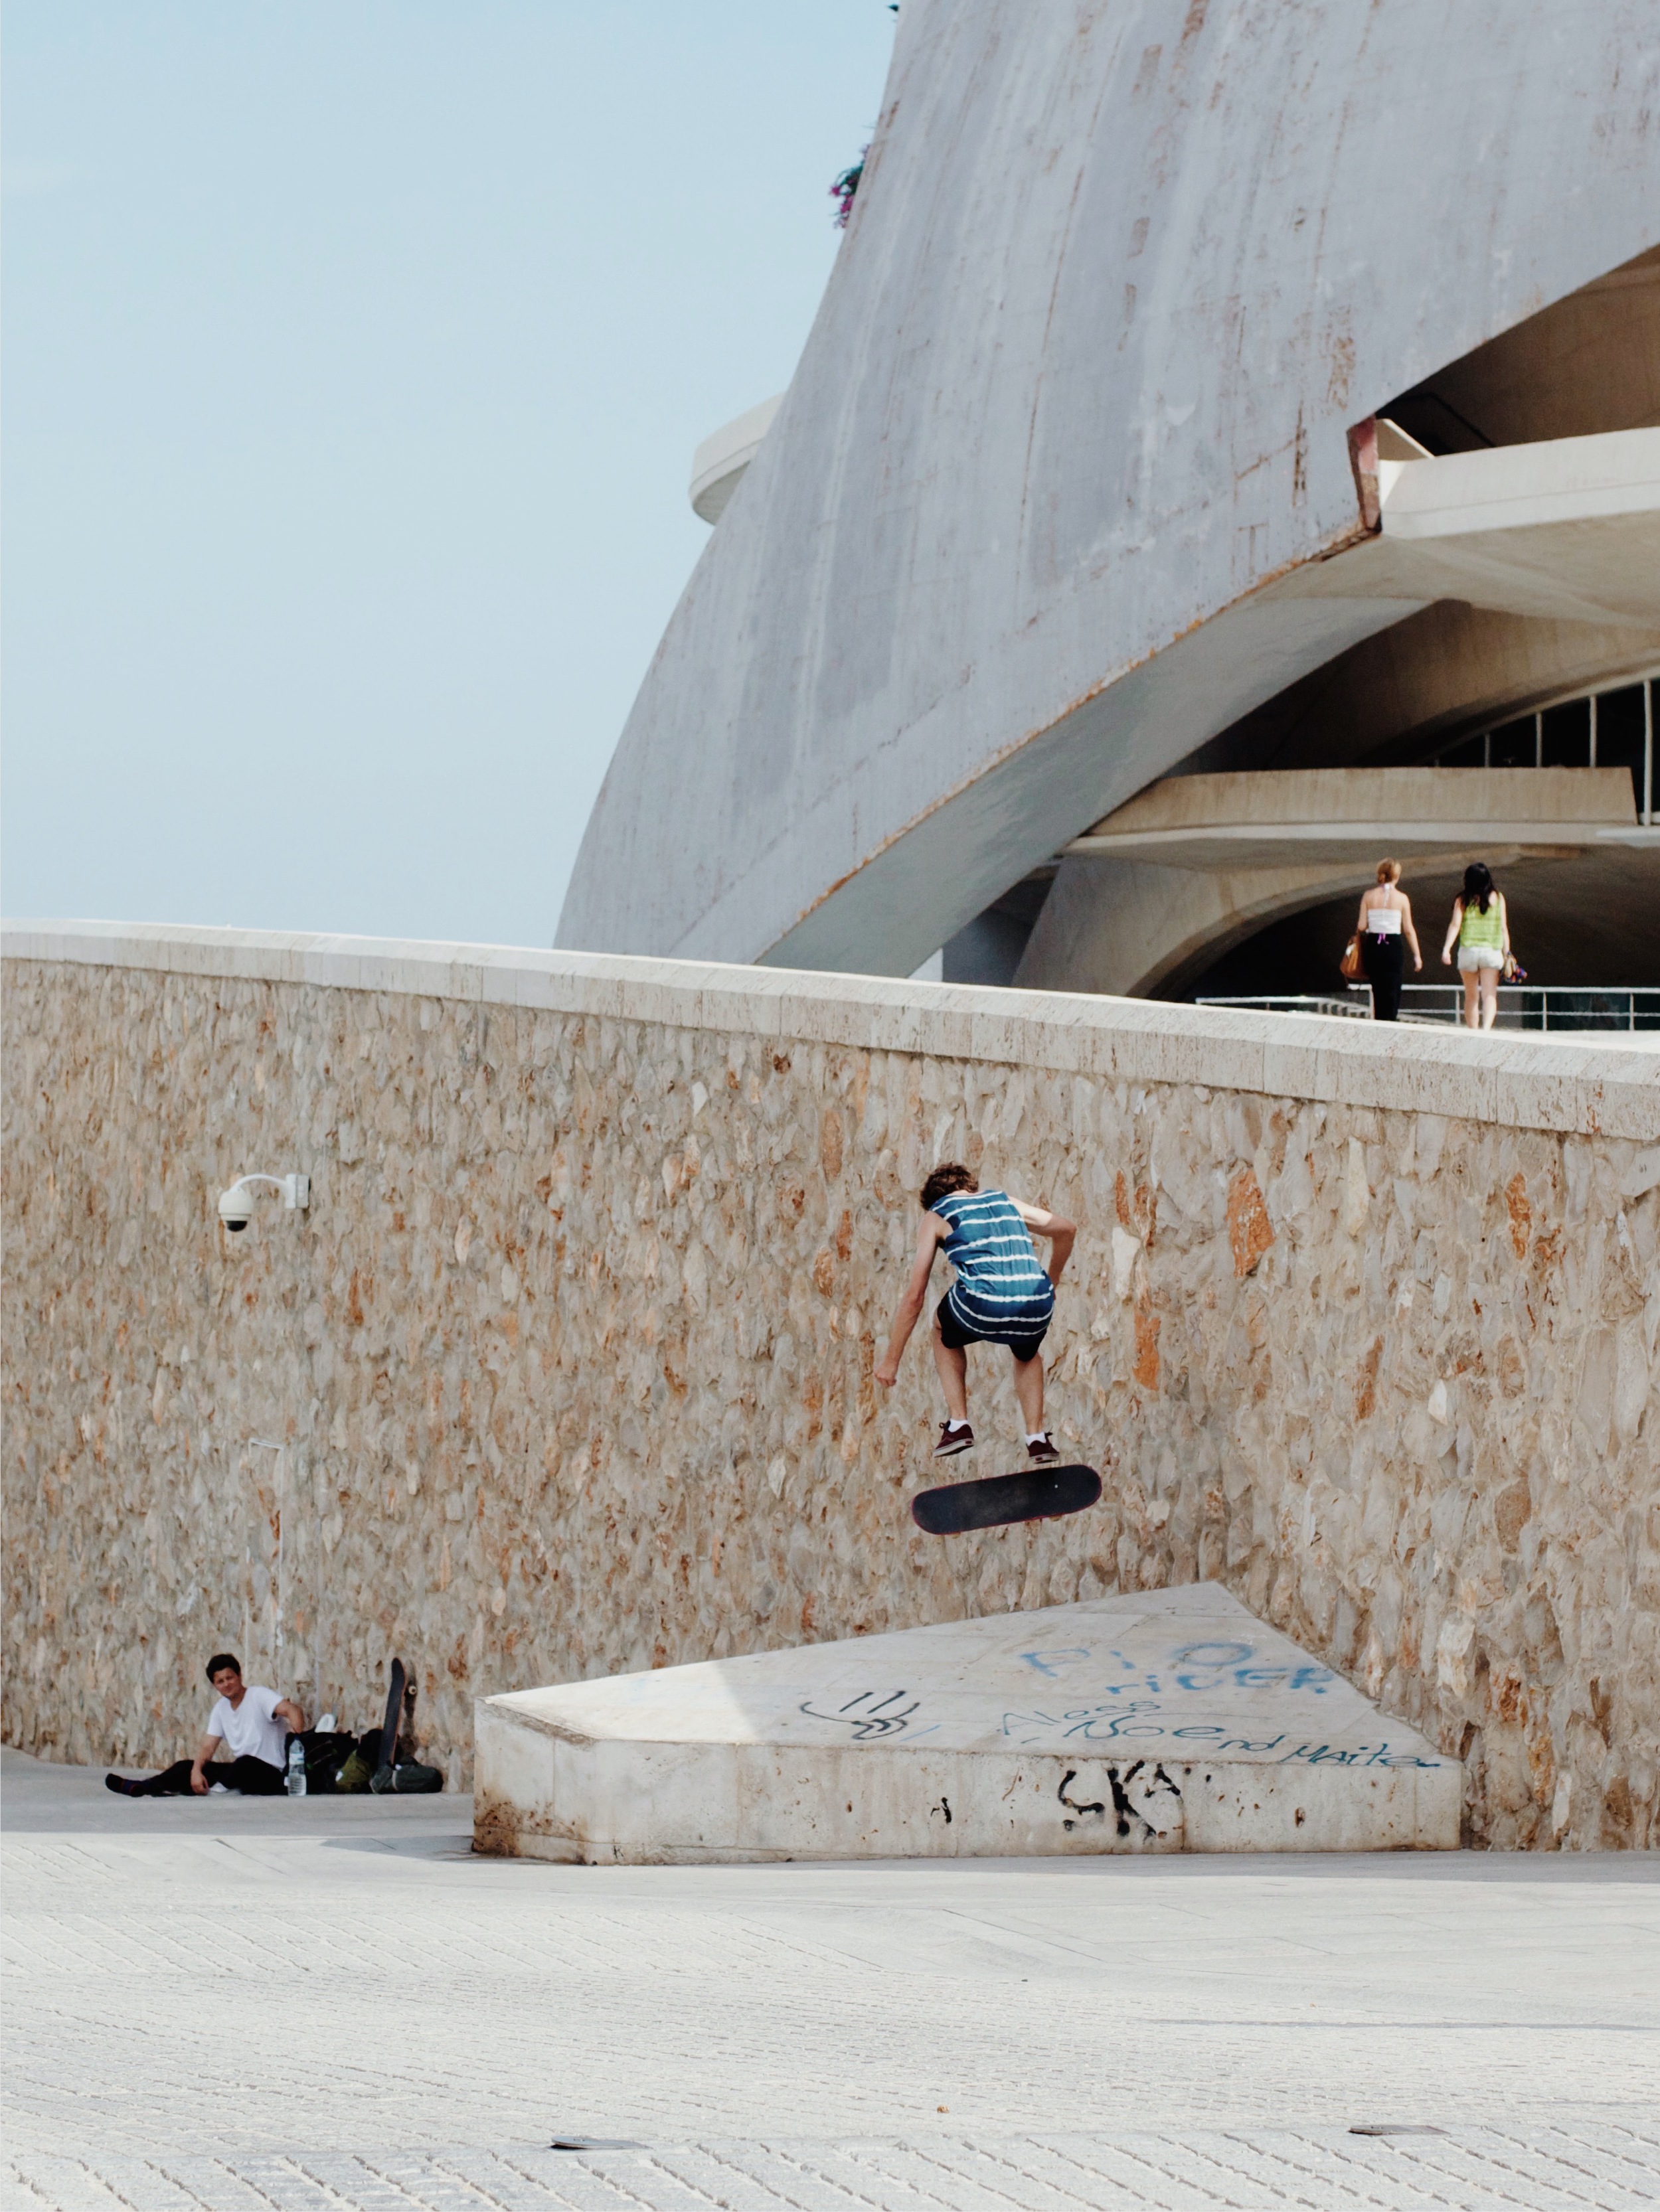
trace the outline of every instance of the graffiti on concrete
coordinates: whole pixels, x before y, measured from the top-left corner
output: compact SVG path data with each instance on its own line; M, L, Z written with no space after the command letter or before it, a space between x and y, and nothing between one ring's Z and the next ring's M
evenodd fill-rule
M1104 1801L1085 1803L1069 1798L1067 1794L1068 1787L1077 1778L1078 1769L1068 1768L1061 1778L1057 1793L1061 1804L1069 1808L1071 1814L1079 1818L1088 1815L1104 1816L1106 1808ZM1063 1820L1063 1826L1069 1830L1077 1824L1073 1817Z
M909 1693L901 1688L879 1697L873 1689L860 1692L831 1714L820 1711L809 1701L802 1701L798 1709L803 1716L848 1727L854 1742L879 1740L903 1733L919 1708L921 1699L914 1698L898 1711L891 1710Z
M1252 1730L1250 1702L1237 1711L1238 1693L1292 1692L1318 1698L1345 1686L1340 1675L1310 1661L1266 1659L1261 1646L1243 1638L1178 1644L1150 1664L1135 1662L1117 1647L1043 1647L1018 1654L1020 1659L1046 1681L1066 1685L1061 1698L1000 1710L988 1693L983 1726L1012 1747L1121 1745L1133 1759L1144 1748L1190 1765L1208 1757L1250 1759L1266 1764L1364 1767L1438 1767L1447 1762L1420 1749L1391 1745L1383 1726L1370 1741L1335 1742L1320 1728ZM923 1694L868 1687L826 1711L808 1698L796 1706L801 1717L846 1730L851 1743L918 1743L941 1732L939 1708L923 1723ZM1068 1818L1107 1817L1103 1808L1072 1806ZM1231 1721L1200 1720L1197 1714L1218 1711L1218 1699Z
M1095 1685L1102 1694L1116 1697L1141 1691L1164 1696L1174 1691L1209 1694L1229 1686L1247 1689L1284 1688L1323 1695L1341 1680L1333 1671L1313 1662L1255 1664L1256 1648L1247 1641L1199 1643L1177 1647L1155 1668L1141 1668L1114 1647L1098 1655L1087 1646L1023 1652L1020 1659L1049 1679L1076 1673L1074 1663L1096 1660L1103 1673L1117 1675Z
M1290 1731L1260 1740L1236 1735L1221 1725L1171 1724L1168 1719L1153 1717L1163 1710L1155 1700L1140 1700L1123 1705L1103 1705L1049 1712L1036 1710L1003 1712L1001 1732L1006 1740L1027 1747L1059 1735L1062 1741L1108 1741L1164 1739L1181 1747L1181 1755L1190 1762L1206 1755L1243 1754L1274 1764L1438 1767L1444 1761L1391 1747L1387 1741L1347 1746L1297 1740Z
M1135 1662L1116 1647L1047 1647L1022 1652L1021 1660L1049 1681L1066 1679L1069 1691L1086 1691L1087 1701L1004 1711L1000 1731L1006 1741L1028 1746L1049 1741L1096 1742L1162 1741L1189 1760L1211 1755L1242 1754L1269 1763L1366 1766L1439 1766L1444 1761L1377 1741L1338 1745L1288 1729L1260 1737L1237 1733L1238 1727L1189 1720L1195 1701L1242 1692L1298 1692L1319 1698L1341 1686L1341 1678L1329 1668L1307 1661L1262 1662L1256 1645L1246 1639L1182 1644L1150 1665Z
M1043 1653L1031 1651L1020 1654L1022 1659L1048 1677L1054 1678L1062 1670L1061 1662L1073 1659L1086 1659L1091 1656L1089 1647L1069 1647Z
M1061 1826L1068 1832L1086 1827L1093 1818L1104 1825L1110 1812L1119 1839L1146 1842L1164 1839L1182 1821L1181 1790L1159 1764L1148 1771L1145 1761L1137 1760L1124 1768L1109 1765L1103 1770L1110 1799L1089 1802L1068 1795L1069 1786L1078 1779L1079 1769L1068 1768L1061 1778L1056 1796L1065 1809Z

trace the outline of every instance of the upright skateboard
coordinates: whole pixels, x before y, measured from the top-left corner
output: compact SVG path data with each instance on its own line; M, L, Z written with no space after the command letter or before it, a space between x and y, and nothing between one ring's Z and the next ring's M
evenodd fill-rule
M1087 1509L1098 1502L1103 1491L1099 1475L1084 1465L1068 1465L1033 1468L1008 1475L942 1486L921 1492L912 1499L910 1511L915 1524L926 1533L941 1535L1033 1520L1059 1517Z
M383 1794L393 1789L398 1739L402 1719L406 1676L402 1659L394 1658L392 1663L378 1766L370 1785L374 1794Z

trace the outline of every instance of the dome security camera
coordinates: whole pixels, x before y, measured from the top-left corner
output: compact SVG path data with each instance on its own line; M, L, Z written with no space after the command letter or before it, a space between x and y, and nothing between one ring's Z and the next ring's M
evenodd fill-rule
M243 1184L239 1183L222 1194L218 1201L218 1215L227 1231L233 1234L238 1234L246 1230L252 1217L252 1194Z
M252 1218L254 1186L268 1186L281 1192L285 1210L304 1210L309 1207L310 1179L307 1174L293 1173L281 1177L258 1173L241 1176L219 1196L217 1209L219 1218L228 1232L235 1235L246 1230Z

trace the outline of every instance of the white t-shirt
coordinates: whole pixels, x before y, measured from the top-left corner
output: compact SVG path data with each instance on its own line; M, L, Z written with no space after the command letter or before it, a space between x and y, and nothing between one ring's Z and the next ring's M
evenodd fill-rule
M269 1688L248 1685L239 1706L234 1709L227 1699L220 1697L211 1711L205 1733L222 1739L232 1758L251 1754L279 1769L283 1767L288 1729L285 1723L275 1717L275 1708L280 1701L277 1692Z

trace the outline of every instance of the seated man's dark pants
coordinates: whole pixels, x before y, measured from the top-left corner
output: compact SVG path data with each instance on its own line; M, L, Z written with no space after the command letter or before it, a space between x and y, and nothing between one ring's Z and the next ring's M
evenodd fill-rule
M283 1795L287 1783L283 1771L254 1755L244 1754L230 1761L214 1761L203 1770L210 1788L216 1783L248 1795ZM192 1760L179 1759L163 1772L137 1784L129 1793L135 1796L159 1796L192 1794Z

